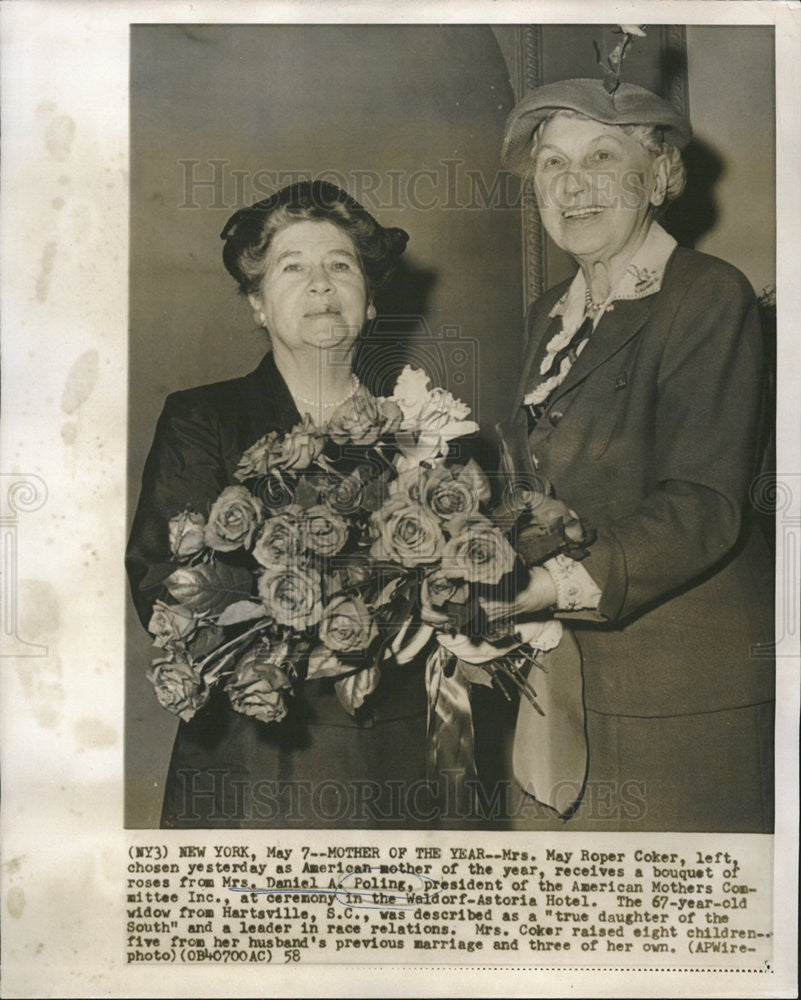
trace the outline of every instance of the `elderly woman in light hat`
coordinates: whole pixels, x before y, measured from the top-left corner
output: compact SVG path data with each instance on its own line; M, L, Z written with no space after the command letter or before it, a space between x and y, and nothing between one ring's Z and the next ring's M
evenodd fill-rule
M762 340L755 296L743 274L722 260L680 246L656 221L667 202L681 193L686 178L680 151L692 137L689 122L669 104L644 88L623 83L610 95L599 80L573 79L541 87L522 100L507 120L502 159L532 183L546 233L579 265L574 277L547 292L528 309L521 378L504 434L506 463L517 476L549 480L557 497L597 530L597 539L583 561L560 557L530 572L529 586L499 612L521 616L555 612L569 627L581 650L589 761L583 798L567 828L738 831L766 832L772 829L773 668L767 654L773 635L773 577L769 549L744 512L756 466L762 389ZM544 811L521 811L522 825L549 825Z

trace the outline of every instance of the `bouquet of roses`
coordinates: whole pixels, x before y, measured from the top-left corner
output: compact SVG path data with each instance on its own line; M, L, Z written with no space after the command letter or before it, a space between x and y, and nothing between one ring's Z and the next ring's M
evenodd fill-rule
M508 490L490 514L491 486L476 461L453 458L454 440L479 430L466 405L441 388L430 389L426 374L406 366L391 397L375 397L362 386L320 427L307 414L290 433L270 432L245 452L234 475L239 484L226 487L206 512L187 509L174 516L169 525L172 562L162 582L172 601L157 600L149 626L159 652L148 673L161 705L188 721L207 701L214 687L223 687L234 709L267 722L283 720L291 694L305 681L330 676L344 710L354 715L379 683L382 666L415 621L446 636L500 638L481 611L480 597L514 585L524 566L514 547L525 548L528 564L586 542L581 526L564 506L538 491ZM520 668L530 647L518 636L501 645L482 669L484 678L505 676L531 697Z

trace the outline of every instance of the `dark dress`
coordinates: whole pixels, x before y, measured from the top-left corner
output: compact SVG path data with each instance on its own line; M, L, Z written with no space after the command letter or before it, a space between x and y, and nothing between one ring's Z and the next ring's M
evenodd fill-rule
M165 788L162 826L200 828L415 828L429 825L431 817L425 770L426 704L422 662L382 669L381 685L355 720L340 707L331 678L307 682L283 723L266 724L232 710L225 694L219 693L190 721L179 724ZM126 560L135 606L144 625L148 624L154 599L165 595L139 588L150 568L169 561L168 520L188 505L202 512L233 479L241 453L271 430L289 431L301 418L270 353L253 372L245 377L174 393L167 398L144 469L141 494L133 522Z

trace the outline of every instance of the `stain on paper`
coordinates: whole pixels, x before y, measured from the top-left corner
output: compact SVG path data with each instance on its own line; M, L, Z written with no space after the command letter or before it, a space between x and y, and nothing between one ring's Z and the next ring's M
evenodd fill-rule
M28 578L23 578L18 581L18 611L21 633L33 640L47 644L57 637L60 627L59 601L56 589L50 581Z
M74 363L67 376L62 396L61 405L62 410L68 414L73 414L88 399L95 387L98 376L98 353L96 349L91 349L84 352Z
M63 234L65 238L67 247L74 253L83 244L89 239L94 229L94 217L92 209L86 201L68 205L63 222Z
M33 717L43 729L54 729L60 721L65 695L61 679L62 671L60 657L51 649L46 659L37 658L21 659L16 668L24 696Z
M6 898L7 908L10 915L15 918L20 918L23 912L25 904L25 898L24 891L18 887L12 887L8 892Z
M70 446L74 444L77 438L78 430L78 425L73 422L66 422L61 429L61 435L63 440L66 445Z
M53 585L46 581L33 579L20 579L17 585L17 605L19 621L19 632L30 640L48 646L47 657L20 658L15 666L26 702L35 721L44 728L53 729L60 721L65 695L62 680L61 661L53 645L59 633L60 621L58 595Z
M117 740L116 730L97 718L83 717L75 725L75 736L79 743L85 748L101 748L113 746Z
M39 274L36 279L35 296L36 300L43 303L47 297L52 269L55 261L57 249L57 244L52 241L46 244L43 250L40 266Z
M76 130L75 121L68 115L58 115L50 121L45 130L45 143L49 154L56 160L63 161L69 158Z

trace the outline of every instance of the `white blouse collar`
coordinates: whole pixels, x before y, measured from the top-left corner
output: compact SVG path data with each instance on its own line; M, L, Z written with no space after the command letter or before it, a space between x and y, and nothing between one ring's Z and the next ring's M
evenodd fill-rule
M671 236L657 223L653 222L645 239L635 254L614 290L604 304L604 310L614 301L644 298L660 290L667 263L677 244L675 239ZM565 328L578 326L585 313L587 286L583 271L579 269L565 294L557 302L549 314L551 318L562 315Z

